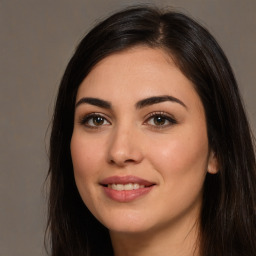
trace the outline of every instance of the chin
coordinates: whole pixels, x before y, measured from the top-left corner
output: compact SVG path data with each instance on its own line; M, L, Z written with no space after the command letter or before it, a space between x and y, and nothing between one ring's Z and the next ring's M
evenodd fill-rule
M103 218L102 222L100 219L100 221L103 225L111 231L121 233L138 233L145 232L151 229L152 227L152 221L148 222L145 216L141 216L137 214L130 214L126 213L124 214L120 214L117 216L113 214L110 218Z
M120 226L116 225L111 225L113 226L107 227L110 232L122 234L140 234L145 233L150 231L150 229L151 228L139 225L124 225Z

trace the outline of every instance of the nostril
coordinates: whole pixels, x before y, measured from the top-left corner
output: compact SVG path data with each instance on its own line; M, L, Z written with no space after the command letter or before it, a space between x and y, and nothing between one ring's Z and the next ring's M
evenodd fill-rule
M120 161L116 161L112 159L110 161L111 164L115 164L122 165L136 162L136 161L132 159L128 159L123 161L118 162Z
M115 161L114 160L110 160L111 165L112 164L115 164Z
M136 161L132 159L128 159L124 161L126 162L124 163L134 162Z

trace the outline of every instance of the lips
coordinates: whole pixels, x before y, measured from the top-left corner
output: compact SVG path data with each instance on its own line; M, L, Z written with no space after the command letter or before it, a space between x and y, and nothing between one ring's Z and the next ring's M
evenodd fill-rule
M151 191L151 190L156 184L152 182L145 180L135 176L113 176L105 179L99 184L102 185L106 195L113 200L120 202L129 202L134 200L146 194Z
M135 176L113 176L105 179L100 183L101 185L106 186L110 184L121 184L123 185L131 183L136 183L140 185L145 185L143 186L148 187L153 185L155 184L151 182L140 178Z

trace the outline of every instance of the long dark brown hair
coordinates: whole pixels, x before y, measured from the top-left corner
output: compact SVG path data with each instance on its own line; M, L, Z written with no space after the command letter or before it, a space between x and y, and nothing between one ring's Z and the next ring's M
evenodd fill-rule
M199 248L202 256L253 256L256 252L256 173L255 154L252 141L252 137L236 81L229 63L221 48L212 36L207 30L192 19L183 14L172 11L163 12L155 8L144 6L128 8L115 14L100 23L87 34L77 48L66 69L60 85L53 118L50 142L50 165L49 170L50 188L48 226L51 256L62 256L109 255L113 254L108 230L95 219L84 204L80 197L75 184L70 151L70 143L73 130L75 100L78 88L81 83L97 62L114 53L125 50L137 45L145 45L152 48L160 48L173 57L176 64L187 78L192 81L205 109L207 124L209 145L216 155L219 163L219 172L214 175L208 174L204 184L203 203L200 221L200 231Z

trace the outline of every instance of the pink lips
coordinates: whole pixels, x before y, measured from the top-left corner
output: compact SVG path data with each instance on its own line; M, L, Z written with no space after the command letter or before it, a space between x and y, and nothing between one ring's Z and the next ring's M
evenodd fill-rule
M113 200L120 202L129 202L138 198L150 192L152 188L153 188L155 184L146 180L139 178L135 176L113 176L105 179L101 182L99 183L102 185L105 192L107 196ZM137 189L129 190L116 190L110 187L107 186L110 184L120 184L124 185L129 183L142 185L145 186Z

